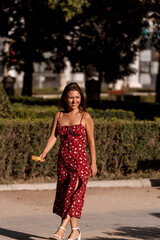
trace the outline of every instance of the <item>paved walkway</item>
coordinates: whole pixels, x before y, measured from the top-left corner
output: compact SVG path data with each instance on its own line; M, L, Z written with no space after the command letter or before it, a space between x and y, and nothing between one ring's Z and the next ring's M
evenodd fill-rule
M137 187L139 188L130 187L116 188L118 187L102 188L88 187L82 217L79 223L82 233L83 240L121 240L125 239L132 240L156 240L160 239L160 187ZM52 207L55 195L55 190L38 190L34 191L0 191L0 240L7 240L11 239L22 240L36 240L40 239L44 240L57 229L60 221L59 217L52 213ZM66 237L69 233L70 228L68 226Z

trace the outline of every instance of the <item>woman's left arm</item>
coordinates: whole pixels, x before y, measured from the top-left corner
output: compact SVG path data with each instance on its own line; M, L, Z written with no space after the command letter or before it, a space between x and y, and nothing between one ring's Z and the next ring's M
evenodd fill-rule
M90 164L91 175L92 177L96 175L97 171L96 158L96 151L95 147L94 132L94 124L92 119L89 113L85 113L84 119L85 121L85 126L87 134L87 138L89 150L91 158L91 166Z

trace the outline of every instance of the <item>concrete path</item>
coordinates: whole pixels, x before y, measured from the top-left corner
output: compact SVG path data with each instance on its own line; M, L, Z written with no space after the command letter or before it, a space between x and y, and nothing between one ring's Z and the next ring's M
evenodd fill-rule
M115 187L107 188L92 188L88 187L87 189L85 203L81 220L79 221L79 225L82 231L82 240L121 240L125 239L132 240L156 240L160 239L160 187L145 187L131 188L127 187L119 188ZM60 218L54 214L52 214L52 208L55 195L55 190L39 190L35 191L0 191L0 240L7 240L11 239L22 240L29 240L48 239L48 236L54 232L57 228L59 226ZM66 237L69 233L70 229L68 226Z

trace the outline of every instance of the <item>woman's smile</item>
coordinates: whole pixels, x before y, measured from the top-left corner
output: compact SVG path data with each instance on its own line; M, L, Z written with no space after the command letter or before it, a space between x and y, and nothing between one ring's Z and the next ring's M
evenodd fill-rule
M69 108L78 108L81 102L81 96L79 92L75 90L71 91L70 90L67 94L66 101Z

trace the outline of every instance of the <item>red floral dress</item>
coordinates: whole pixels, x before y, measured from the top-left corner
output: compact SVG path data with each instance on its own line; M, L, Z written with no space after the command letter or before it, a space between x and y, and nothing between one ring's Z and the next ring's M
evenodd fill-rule
M57 183L56 196L53 208L53 212L57 214L63 218L67 218L67 214L73 217L80 218L84 201L84 197L89 176L89 164L85 146L86 136L86 130L84 126L80 123L80 124L69 126L65 126L57 125L57 133L60 137L60 147L58 155L58 161L57 166L58 178ZM78 188L75 187L78 180Z

